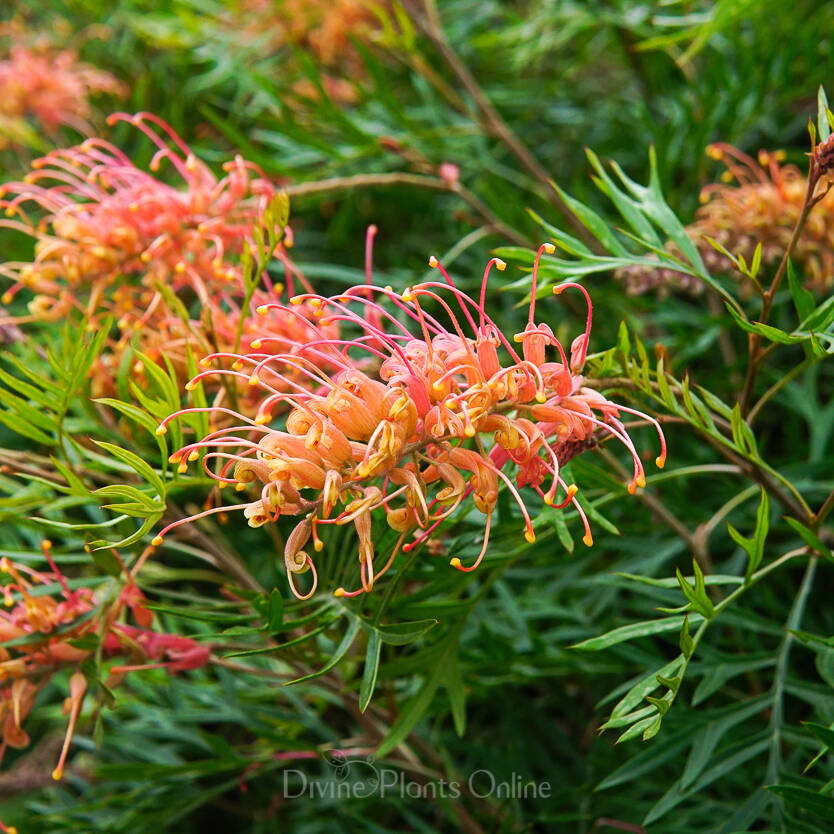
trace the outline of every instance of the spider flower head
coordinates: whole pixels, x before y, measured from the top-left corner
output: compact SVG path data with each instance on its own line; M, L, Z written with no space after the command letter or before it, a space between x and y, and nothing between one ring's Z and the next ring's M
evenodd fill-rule
M56 50L42 37L33 40L19 25L7 24L0 33L9 41L5 56L0 62L0 115L9 121L30 119L41 129L52 135L62 126L70 127L84 134L93 130L89 120L92 114L89 98L96 94L107 94L122 97L127 95L127 88L111 74L79 61L77 53L71 49Z
M756 161L729 144L718 143L707 147L707 155L725 165L720 182L703 188L700 195L702 205L697 212L695 222L687 227L687 233L697 247L708 272L725 273L734 269L727 257L709 242L714 241L734 256L742 256L747 264L752 263L757 246L762 244L761 261L765 266L777 265L788 247L806 196L809 180L796 166L782 164L785 158L784 152L760 151ZM834 282L834 198L823 199L809 216L792 256L793 263L801 269L808 287L816 291L825 291ZM631 267L617 271L630 291L637 293L656 288L675 288L695 293L704 289L700 279L666 268L648 270L643 267ZM818 184L817 194L825 190L825 184ZM679 251L671 245L669 251L679 256Z
M114 310L111 288L118 283L124 287L120 304L127 305L138 321L162 301L154 286L161 282L176 292L191 290L204 305L222 288L235 287L242 294L242 273L238 263L245 244L251 243L252 231L277 191L257 167L238 156L224 165L225 176L218 178L164 121L149 113L131 115L120 113L109 116L108 123L127 122L142 131L156 147L148 172L138 167L118 148L100 138L92 138L73 148L54 151L36 161L24 181L5 185L0 203L7 216L0 224L26 233L35 239L35 257L31 263L7 263L2 272L16 283L2 296L5 304L24 286L36 294L29 307L33 318L51 320L64 317L73 306L93 315L98 309ZM181 187L171 186L155 175L165 162L181 180Z
M348 80L360 77L364 69L360 54L354 44L355 40L380 29L378 14L384 9L384 3L375 4L376 9L366 0L279 0L245 0L235 16L234 26L242 27L244 33L266 41L265 46L270 50L291 46L311 54L323 69L321 82L329 98L344 103L354 103L357 98L356 85ZM320 93L312 82L306 79L293 85L294 92L317 99Z
M149 668L164 668L171 672L203 666L209 659L209 648L186 637L158 633L150 629L152 616L135 581L135 572L152 549L148 549L131 572L127 572L127 581L113 603L98 599L91 589L82 587L72 590L51 555L52 543L44 541L41 548L51 570L39 571L5 558L0 559L0 589L5 607L0 612L0 763L8 747L19 749L27 747L31 741L23 726L37 695L58 671L65 668L76 668L69 680L69 695L64 706L69 719L63 746L53 777L60 779L87 688L87 679L78 668L93 652L73 642L86 636L100 636L103 656L126 655L136 661L131 665L111 666L108 684L115 685L130 671ZM122 615L126 610L131 612L135 624L126 623Z
M474 570L486 552L499 489L505 488L519 506L523 536L531 543L536 536L522 490L537 493L549 506L575 505L584 525L586 545L593 543L588 522L575 496L577 487L564 481L560 469L568 459L609 436L623 444L634 461L629 492L645 484L645 469L619 414L637 414L656 426L661 442L660 467L666 458L664 437L656 420L610 401L585 385L582 373L588 349L592 317L591 301L583 287L569 282L553 289L581 293L587 303L587 324L567 354L547 324L535 322L538 259L554 247L545 243L536 257L528 322L522 333L507 336L490 317L484 306L489 270L506 266L493 258L485 270L479 301L461 291L434 257L430 262L441 279L416 284L402 293L368 283L329 298L308 293L294 297L289 308L275 303L260 309L266 320L299 304L312 304L322 324L337 324L353 338L311 340L285 355L241 354L233 359L240 371L217 369L210 373L243 373L264 392L263 409L282 403L290 410L284 428L272 428L263 420L219 409L235 422L179 449L172 458L183 471L195 460L221 485L256 493L239 504L211 508L167 527L153 540L157 546L174 526L217 512L242 511L251 527L274 522L283 515L299 519L285 546L285 564L292 591L303 600L313 595L317 582L312 554L323 547L322 535L329 525L353 525L357 533L360 586L354 591L336 590L340 597L369 592L400 552L430 541L440 526L467 501L486 516L483 546L473 565L465 566L455 557L450 564L462 571ZM375 552L371 526L384 522L398 534L396 546L380 560ZM309 571L313 582L305 592L296 588L295 575ZM292 382L284 372L288 365L310 381L306 387ZM187 408L164 419L157 431L164 434L170 421L200 408ZM364 354L376 359L375 370L360 370L357 360ZM323 371L320 361L323 352L331 362L342 356L340 367Z

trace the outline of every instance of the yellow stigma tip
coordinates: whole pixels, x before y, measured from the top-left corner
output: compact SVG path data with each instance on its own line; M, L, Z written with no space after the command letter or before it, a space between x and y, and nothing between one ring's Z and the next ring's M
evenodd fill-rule
M527 542L531 543L535 542L535 533L531 530L526 530L524 535Z
M228 483L224 481L220 481L218 484L218 489L222 489L226 488L229 484Z
M167 430L167 426L163 425L159 425L155 431L156 436L157 435L162 435L166 434Z
M314 548L316 552L320 552L322 551L324 547L324 543L320 540L319 540L314 543Z
M256 339L251 342L251 348L257 350L261 348L262 346L262 339Z
M157 536L153 538L151 542L152 546L157 547L161 545L163 541L163 539L161 536Z
M188 461L191 462L197 461L199 459L199 455L198 451L194 450L189 454L188 459Z
M210 368L212 364L212 360L208 357L204 357L204 358L200 360L199 364L204 368Z
M262 316L266 314L268 310L268 305L259 305L256 309L257 314Z
M182 461L178 467L178 473L183 474L187 472L188 470L187 463L188 462Z
M564 287L560 286L555 286L557 287L553 287L552 291L554 295L560 295L564 289Z
M584 544L588 547L594 546L593 545L593 538L590 534L586 534L583 538L582 540Z
M197 383L193 381L189 381L185 386L185 390L190 392L193 391L197 388Z
M542 391L537 391L535 398L538 403L545 403L547 398L545 393Z
M500 259L495 259L495 265L496 269L500 271L504 271L506 268L506 262Z
M642 473L637 479L636 482L638 487L643 488L646 486L646 481L645 477Z
M402 294L402 300L408 302L413 301L414 297L413 293L411 288L407 288Z
M236 360L231 366L233 370L238 371L242 369L244 365L244 364L242 360Z
M304 299L300 296L294 296L290 298L290 303L293 305L297 306L302 304Z
M10 293L4 293L0 299L0 300L4 305L8 305L12 301L13 297Z
M461 560L457 557L455 557L450 560L450 566L457 568L461 568Z
M249 377L248 382L248 384L253 386L258 384L260 381L259 376L255 373L254 373Z
M544 252L548 254L554 254L556 249L555 245L551 243L544 243L543 248Z
M51 775L53 780L58 781L62 779L63 772L61 768L57 768L53 770Z
M660 457L660 456L656 458L655 462L657 467L661 469L664 468L665 464L665 457Z
M343 587L339 587L332 593L336 597L342 597L344 596L346 592L344 588Z
M429 259L429 266L432 268L437 268L439 263L436 257L432 255Z
M235 484L235 491L240 492L246 489L246 485L244 482L240 482Z
M578 492L578 488L575 484L571 484L568 488L567 492L569 497L571 498L577 494Z
M51 549L53 545L51 541L47 539L44 539L41 544L43 548L47 550Z

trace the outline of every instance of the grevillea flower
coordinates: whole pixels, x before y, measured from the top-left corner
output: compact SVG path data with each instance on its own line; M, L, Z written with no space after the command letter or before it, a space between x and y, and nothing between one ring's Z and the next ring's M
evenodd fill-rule
M587 302L587 327L572 343L569 358L548 324L535 322L538 265L543 252L554 252L552 244L543 244L536 257L528 322L523 331L509 338L486 313L485 302L489 271L506 265L494 257L486 266L479 300L464 294L434 257L429 261L443 279L418 283L401 294L367 282L330 298L307 293L291 298L291 305L269 304L258 309L267 321L305 303L313 306L322 325L338 323L352 338L319 339L298 345L293 353L266 355L256 352L228 357L239 370L213 367L194 378L191 385L211 374L243 374L264 393L260 413L253 418L219 408L233 423L177 451L172 458L183 469L197 459L211 477L242 492L254 485L257 494L236 505L215 507L166 527L152 542L157 546L175 526L215 512L242 511L251 526L256 527L290 515L300 519L286 542L284 561L292 590L301 600L312 596L318 582L309 549L322 550L321 534L330 525L354 525L357 534L360 586L355 591L336 590L340 597L369 592L399 554L430 540L443 522L469 500L486 517L482 552L469 567L453 557L452 566L471 572L485 556L499 489L506 488L520 508L525 539L534 541L533 524L521 490L531 490L551 506L575 505L585 527L584 543L593 544L586 516L576 499L577 486L565 482L560 471L565 462L608 436L622 443L634 461L629 492L645 485L644 467L619 413L636 414L655 425L662 444L657 466L665 461L665 440L655 419L610 401L584 384L582 373L589 346L593 310L586 290L576 283L560 284L553 292L579 291ZM377 564L371 525L380 519L400 535L381 567ZM272 408L281 402L290 409L283 429L267 426ZM312 571L312 587L304 593L295 587L295 574ZM291 383L284 372L288 365L310 380L306 386ZM164 434L170 421L185 413L213 409L187 408L164 419L157 431ZM337 369L326 372L319 363L324 354L329 362L345 357ZM374 357L376 367L360 369L359 356Z
M239 263L244 246L252 240L252 230L277 192L259 169L239 156L224 165L225 176L218 178L164 121L149 113L130 115L119 113L109 116L108 123L127 122L142 131L157 148L148 172L139 168L114 145L95 137L67 150L57 150L36 161L23 182L5 184L0 202L7 216L0 224L26 233L36 240L34 262L4 264L1 272L16 281L3 297L5 305L24 286L37 295L29 305L33 319L57 320L76 307L91 316L100 309L116 312L127 307L137 323L163 301L155 285L162 283L176 292L192 290L203 304L210 303L212 295L232 287L242 295L242 275ZM154 175L165 161L181 179L184 187L173 187ZM122 288L118 299L113 298L115 286Z
M110 667L109 686L116 685L130 671L151 668L164 668L171 672L201 667L209 660L210 648L183 636L158 633L150 629L152 616L136 583L136 573L153 548L148 548L130 572L126 572L127 582L114 602L98 601L90 588L71 589L52 558L50 541L43 541L42 548L51 570L44 573L5 558L0 559L0 574L8 578L0 587L7 610L0 610L0 755L0 762L7 748L23 748L29 745L29 736L22 727L38 693L59 669L78 666L91 655L91 650L80 648L72 643L88 635L100 636L103 656L128 655L133 664ZM53 776L56 780L61 778L72 735L81 709L88 682L78 670L71 674L65 712L69 718L64 744ZM130 611L136 624L119 621L125 608ZM46 593L44 587L56 584L61 594Z
M249 0L244 0L240 9L236 11L235 20L247 35L259 38L266 37L269 48L274 49L291 46L307 51L315 57L317 65L326 70L320 78L330 99L351 104L357 97L356 86L348 80L359 77L362 66L359 54L353 43L354 39L381 27L369 0ZM297 92L318 98L318 92L312 82L305 80L294 85ZM383 0L377 5L380 10L384 4Z
M92 95L102 93L123 97L128 93L126 87L110 74L79 61L77 53L71 49L54 50L45 38L39 38L35 45L25 44L25 34L16 27L6 27L12 41L7 54L0 62L0 115L11 121L18 119L32 119L40 129L54 134L60 126L67 126L87 135L92 129L89 120L92 113L89 99Z
M284 286L272 283L265 269L260 276L263 285L247 303L241 258L246 247L254 248L253 229L266 223L276 224L277 206L284 198L258 170L238 156L224 166L226 175L219 179L194 155L171 128L151 114L115 114L110 122L128 121L147 135L158 149L149 167L155 172L166 161L181 178L185 187L175 187L136 167L120 150L100 139L91 139L71 149L56 151L35 162L24 182L5 185L6 198L0 201L10 219L0 220L0 225L26 232L36 240L34 261L0 265L0 272L16 282L2 298L5 304L23 287L37 294L29 304L29 316L10 319L17 324L65 319L75 310L83 312L87 326L94 326L102 314L114 315L121 333L110 341L91 369L95 396L115 394L115 378L125 350L132 345L152 360L168 363L182 379L188 376L188 349L197 355L250 349L251 340L258 338L272 352L288 351L297 342L320 337L336 338L338 328L319 330L308 304L273 319L268 332L253 326L256 306L279 299ZM286 254L293 241L291 230L286 226L274 256L284 265L286 286L291 293L296 283L311 291L310 285ZM133 373L142 376L144 363L136 362Z
M709 146L706 153L726 166L721 183L706 186L701 192L702 207L697 212L695 222L687 227L687 233L697 247L708 270L717 273L733 271L731 262L708 242L711 238L735 256L741 255L747 264L752 263L757 244L762 243L762 265L773 266L778 263L788 246L804 202L808 185L807 177L794 165L782 165L785 153L760 151L757 162L731 145L719 143ZM829 288L834 280L834 196L823 199L810 215L792 255L793 263L800 269L809 288L819 292ZM639 293L654 288L675 288L699 293L704 287L698 279L667 268L652 270L634 267L617 271L630 291ZM825 190L825 184L819 184L817 194ZM674 246L669 250L679 255Z

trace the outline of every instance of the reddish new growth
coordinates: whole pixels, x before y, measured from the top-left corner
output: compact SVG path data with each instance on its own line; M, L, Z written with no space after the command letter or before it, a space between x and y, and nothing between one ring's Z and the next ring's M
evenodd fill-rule
M23 748L29 745L29 736L23 728L23 722L31 710L38 692L48 683L54 673L66 667L77 667L95 651L72 644L85 636L99 637L103 656L128 655L135 663L110 667L109 686L117 684L129 670L164 668L170 672L201 667L208 662L210 649L186 637L151 631L152 616L136 583L136 572L152 549L148 548L127 576L127 582L115 601L97 600L92 589L81 587L73 591L51 556L51 543L45 540L41 545L51 571L42 572L4 558L0 559L0 574L7 578L0 588L7 610L0 611L0 762L7 748ZM65 710L69 718L64 744L53 776L56 780L61 778L70 743L87 688L87 678L77 669L71 676ZM124 609L129 609L137 625L118 621ZM58 585L58 592L48 589Z
M762 265L776 266L787 249L805 200L809 179L795 165L781 165L786 155L782 152L759 151L758 162L729 144L717 143L706 148L708 155L726 166L721 183L706 186L701 192L702 207L698 210L695 222L687 227L687 233L697 247L707 269L715 274L733 271L732 263L708 241L713 240L735 256L742 256L748 265L752 263L756 247L762 243ZM809 216L794 250L792 260L800 269L808 286L819 292L831 286L834 270L834 198L825 198ZM699 293L704 287L699 279L668 268L650 270L643 267L630 267L617 272L629 290L637 293L656 288L676 288ZM826 183L819 183L815 194L820 197L826 188ZM819 165L822 175L828 171L822 158ZM681 255L674 246L669 246L672 254Z
M656 425L662 446L657 466L665 461L665 444L660 426L650 417L614 403L585 385L582 373L588 351L592 316L590 299L582 286L566 282L552 291L579 291L587 303L587 325L571 346L570 360L548 324L535 322L538 265L543 252L553 253L554 246L544 243L536 257L528 322L523 331L508 339L484 309L490 268L504 269L505 263L493 258L485 269L479 300L463 294L436 259L429 260L444 280L419 283L401 293L369 283L328 298L309 293L291 298L292 304L312 304L322 325L339 324L352 338L314 340L297 346L292 354L268 355L256 352L229 357L238 369L207 370L190 384L210 374L246 376L265 396L255 419L223 410L235 423L184 447L172 457L183 469L198 458L210 476L241 491L257 484L257 497L236 505L209 509L163 529L154 544L176 525L216 512L242 511L253 527L290 515L301 519L287 540L284 559L292 591L303 600L314 594L317 580L308 544L321 551L321 533L330 525L354 525L357 533L360 586L354 591L336 590L340 597L369 592L399 554L431 540L441 524L469 500L485 516L483 545L474 563L465 567L457 557L450 563L461 571L472 571L485 556L500 486L508 490L520 510L526 540L534 541L533 523L521 492L526 487L552 506L574 505L585 527L585 544L593 544L587 519L575 496L577 489L559 474L565 461L607 436L622 442L634 462L629 492L645 484L644 467L619 413L636 414ZM382 518L400 536L378 566L372 536L372 521ZM264 425L279 402L290 409L284 430ZM313 584L305 593L295 588L294 575L312 570ZM273 303L258 309L265 317L288 314L293 308ZM307 387L290 383L284 371L288 365L309 379ZM170 420L201 409L187 408L164 419L157 432L164 433ZM369 355L377 361L377 370L361 369L357 360ZM339 366L333 371L322 371L322 359Z
M25 33L17 25L8 25L3 28L12 41L5 58L0 61L0 116L7 124L9 132L14 133L14 122L28 118L34 120L39 128L53 134L62 126L72 127L85 135L92 130L89 120L92 113L88 98L95 94L103 93L124 97L127 93L126 87L110 74L79 61L77 53L72 49L56 50L49 45L45 38L41 38L33 45L25 44Z

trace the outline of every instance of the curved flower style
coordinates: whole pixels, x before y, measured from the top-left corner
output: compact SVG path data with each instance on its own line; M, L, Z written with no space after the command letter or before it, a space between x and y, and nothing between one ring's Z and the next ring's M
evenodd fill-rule
M242 272L237 263L246 243L251 243L252 230L277 192L257 167L238 156L224 165L225 177L218 179L167 124L149 112L132 115L117 113L108 118L108 123L127 122L142 131L158 147L149 167L155 173L166 160L181 178L185 188L175 188L138 167L114 145L95 137L67 150L57 150L36 161L24 181L3 186L0 203L9 218L0 223L36 238L34 262L5 264L1 271L16 282L3 296L4 305L24 286L37 294L29 307L34 319L57 320L76 307L91 315L101 309L117 312L127 309L141 322L163 300L154 285L160 281L175 291L193 290L203 304L209 304L213 295L239 282L234 292L242 293ZM40 220L29 216L29 202L47 213ZM119 299L110 289L120 283Z
M158 433L181 414L204 410L229 416L236 422L180 449L172 458L183 472L189 462L202 458L202 467L223 486L232 485L239 491L256 484L258 497L237 505L212 508L166 527L152 542L157 546L176 525L216 512L240 509L255 528L287 514L301 519L286 542L284 558L291 589L300 599L310 598L316 587L315 566L306 548L311 539L316 551L324 546L318 533L328 525L354 524L358 537L361 586L355 591L336 590L339 597L366 593L391 566L398 552L428 541L438 527L468 499L486 516L483 548L472 566L452 558L452 566L471 572L484 558L500 485L504 485L520 507L526 540L534 541L533 523L520 491L527 486L552 506L575 505L585 527L585 544L593 544L586 516L559 470L566 461L607 436L621 441L634 460L629 492L646 483L643 465L618 414L636 414L654 424L662 441L657 465L662 467L666 455L663 434L655 419L610 401L584 385L583 372L590 336L593 309L586 290L576 283L559 284L553 291L578 290L585 296L588 308L586 330L573 341L569 359L548 325L534 323L538 267L542 253L555 251L549 242L539 249L534 266L528 324L510 340L489 317L484 307L489 271L506 265L494 257L486 266L479 301L460 291L435 257L430 260L444 280L419 283L399 295L390 288L366 284L329 298L308 293L291 298L292 304L311 304L323 325L337 323L354 331L353 339L319 339L298 345L292 354L263 354L253 341L254 352L235 356L232 369L211 369L216 355L203 360L207 369L188 384L192 387L207 375L242 375L266 394L254 419L223 408L186 408L161 422ZM381 517L400 537L381 568L376 567L371 521ZM284 430L268 427L271 411L280 402L291 407ZM295 588L294 575L310 570L313 574L312 588L304 594ZM375 357L378 370L360 370L350 351ZM288 314L293 308L271 303L258 309L266 317ZM288 365L310 380L306 387L292 382L283 371ZM321 358L342 362L334 372L322 371Z
M93 129L89 121L92 112L89 102L90 95L102 93L123 97L127 95L127 88L111 74L79 61L76 52L70 49L57 51L44 44L29 46L21 41L23 33L12 28L11 35L14 40L5 59L0 60L0 115L10 120L33 118L43 130L54 134L60 126L68 126L86 135Z
M731 145L719 143L707 147L707 153L727 166L720 183L706 186L701 192L702 207L698 210L695 222L686 229L698 249L708 270L718 273L730 271L732 266L729 260L708 242L714 240L732 254L742 256L747 264L752 263L757 245L762 242L762 264L775 265L781 259L788 246L806 197L808 178L794 165L779 165L786 158L783 152L759 151L757 162ZM809 216L792 257L793 262L801 269L808 287L821 293L834 283L834 221L834 197L825 197ZM620 269L616 275L623 279L631 292L640 293L651 289L668 287L696 293L704 288L699 279L668 268L648 270L644 267ZM818 194L826 187L821 184Z
M39 572L5 558L0 559L0 572L10 579L0 587L8 611L0 611L0 762L7 747L23 748L29 745L29 736L23 728L23 722L31 710L37 694L60 668L78 666L92 654L72 643L87 635L100 635L104 656L128 655L143 662L111 667L109 685L115 685L130 671L149 668L165 668L170 672L201 667L209 660L210 648L185 637L151 631L152 616L135 581L136 572L152 549L147 550L127 577L127 583L114 603L98 602L90 588L71 589L51 557L51 543L45 540L41 545L52 572ZM56 780L61 778L70 742L88 685L84 673L77 671L71 675L65 711L70 717L59 761L52 775ZM137 625L117 621L125 607L130 610ZM41 587L57 583L61 588L60 596L42 592Z

